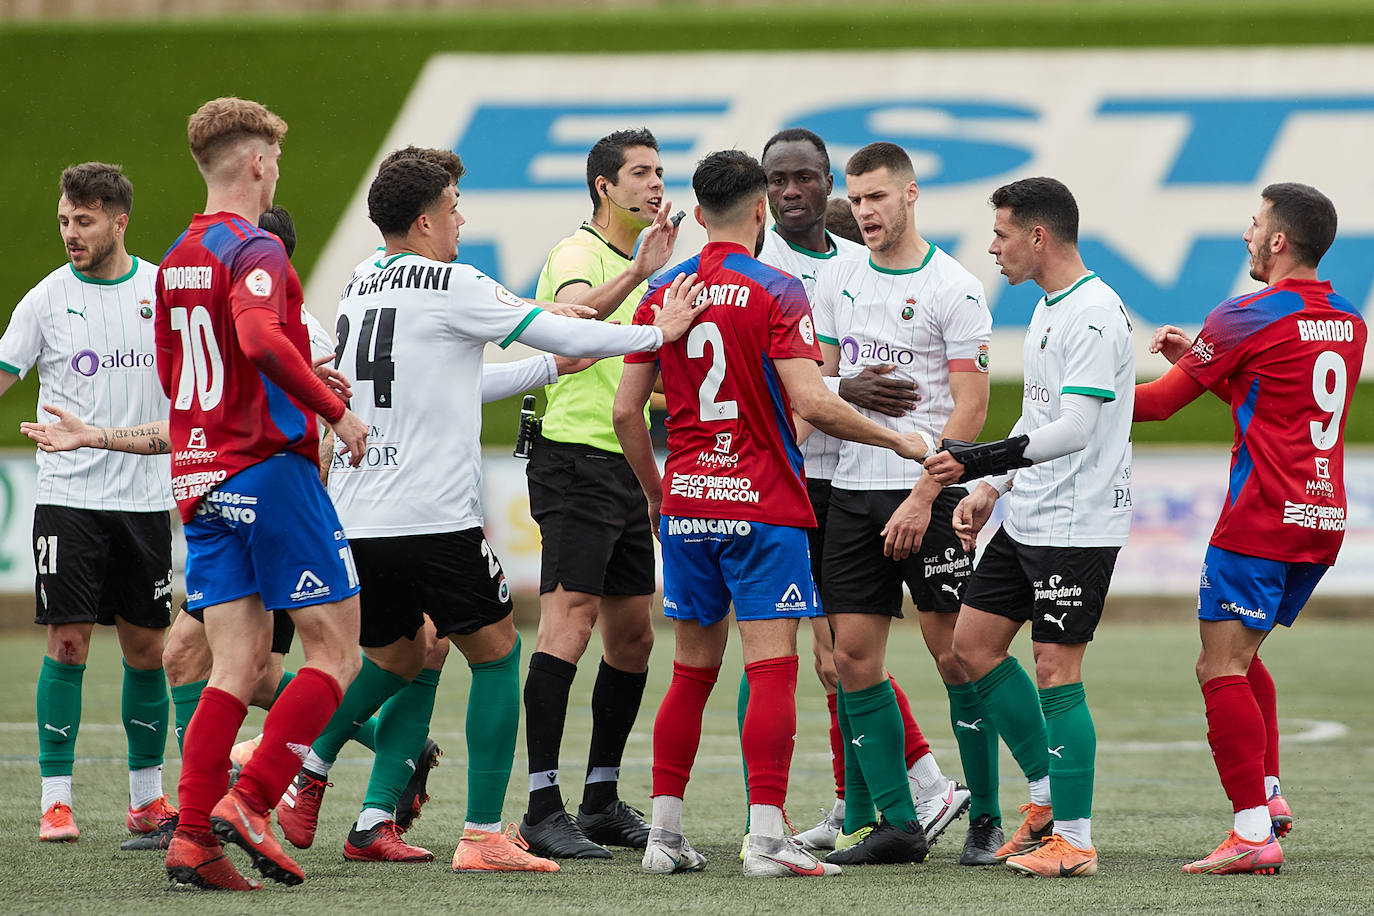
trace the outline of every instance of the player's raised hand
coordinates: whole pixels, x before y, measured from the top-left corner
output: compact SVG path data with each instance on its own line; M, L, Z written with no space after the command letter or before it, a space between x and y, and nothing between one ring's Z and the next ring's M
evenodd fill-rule
M1170 363L1174 363L1191 349L1193 342L1181 329L1175 326L1167 325L1157 329L1152 336L1149 346L1149 352L1162 354Z
M312 360L312 366L316 375L342 400L346 402L351 398L351 382L346 376L331 365L336 357L332 354L328 354Z
M83 447L94 447L99 430L87 424L74 414L50 405L42 405L45 411L59 419L55 422L48 423L28 422L21 422L20 431L36 443L37 447L46 452L56 452L72 450Z
M663 200L652 223L641 236L634 260L634 266L637 274L647 279L663 267L671 255L677 238L679 227L668 217L671 210L671 201Z
M926 473L943 486L948 486L959 482L964 473L964 465L960 462L947 450L943 449L926 458L923 464Z
M675 340L684 334L695 318L710 305L701 295L705 288L704 282L698 281L696 273L675 276L664 295L662 306L654 306L655 317L653 324L662 330L665 343Z
M930 520L931 506L927 500L914 494L909 494L894 512L880 534L884 539L884 554L898 560L904 559L919 548Z
M965 551L972 551L976 548L977 537L991 515L997 496L996 490L987 484L980 482L969 495L960 500L953 511L952 526Z
M886 377L897 367L891 364L866 366L857 376L840 380L839 395L853 405L893 417L903 417L921 399L914 381Z
M337 441L342 443L349 454L349 462L352 467L359 467L366 452L368 427L359 417L350 410L346 409L343 415L331 425Z

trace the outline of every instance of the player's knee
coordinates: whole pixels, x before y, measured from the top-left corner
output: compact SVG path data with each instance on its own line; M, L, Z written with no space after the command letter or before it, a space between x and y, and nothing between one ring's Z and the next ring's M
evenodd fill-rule
M90 633L79 626L56 625L49 628L47 655L63 665L85 665L89 652Z
M943 682L947 684L959 684L968 682L969 678L962 663L951 646L949 649L933 654L937 670Z
M446 638L432 640L426 650L423 662L423 667L433 670L441 670L451 649L451 642Z

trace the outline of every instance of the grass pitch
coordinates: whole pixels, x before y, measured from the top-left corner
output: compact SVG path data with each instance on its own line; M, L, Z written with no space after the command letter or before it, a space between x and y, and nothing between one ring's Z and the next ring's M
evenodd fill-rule
M1374 710L1366 700L1370 678L1362 647L1374 637L1374 624L1311 620L1275 637L1265 657L1279 684L1284 743L1283 784L1296 813L1296 829L1284 843L1287 860L1280 877L1199 878L1180 875L1180 864L1210 851L1229 828L1229 811L1205 745L1201 700L1191 672L1197 638L1185 606L1162 605L1157 624L1108 620L1088 655L1085 674L1099 739L1094 840L1101 853L1101 873L1092 879L1057 882L1019 879L1003 869L968 869L956 864L966 822L957 821L924 866L854 868L828 881L744 879L737 860L743 812L733 690L741 670L734 646L706 714L705 733L686 804L687 832L711 863L702 874L662 878L640 874L637 854L619 850L611 863L566 862L560 875L458 876L448 867L463 817L463 718L468 677L456 653L441 684L433 733L446 752L430 783L433 800L406 839L434 850L436 862L419 865L346 863L339 850L360 802L371 758L351 744L332 773L316 845L298 854L309 880L294 890L274 885L251 897L169 889L158 853L119 853L127 788L124 736L118 723L119 661L112 633L100 633L88 667L75 787L76 814L83 836L75 846L37 842L38 784L32 698L42 643L36 632L0 640L0 909L8 913L237 913L435 912L467 907L533 914L574 912L821 913L868 911L964 913L1041 912L1368 912L1374 899L1373 856L1363 845L1364 827L1374 815L1369 776L1374 759ZM805 674L810 644L803 634L798 736L788 809L799 830L809 826L832 792L823 701L815 679ZM888 654L947 773L960 772L943 693L915 626L899 625ZM653 713L670 673L671 633L663 629L654 656L644 710L629 745L621 792L635 805L647 807ZM587 664L573 689L562 770L571 789L585 763L592 664ZM1000 794L1007 828L1014 828L1026 788L1005 750ZM524 813L523 738L504 815L510 820ZM179 762L171 741L165 784L174 786ZM243 734L252 734L263 714L254 710ZM1030 646L1022 639L1014 649L1027 660Z

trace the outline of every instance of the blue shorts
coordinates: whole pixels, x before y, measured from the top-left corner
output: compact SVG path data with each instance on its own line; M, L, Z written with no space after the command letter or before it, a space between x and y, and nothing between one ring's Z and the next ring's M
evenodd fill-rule
M337 601L359 592L352 554L333 505L319 479L317 468L300 454L280 453L233 475L204 497L193 520L184 526L188 552L186 568L188 607L195 610L258 594L267 610L290 609Z
M1239 620L1247 627L1268 632L1277 624L1291 626L1328 567L1321 564L1301 562L1284 562L1240 554L1209 545L1201 572L1198 609L1198 620L1211 621Z
M822 616L811 573L807 529L746 521L682 518L662 515L660 522L664 580L664 610L667 617L677 620L696 620L703 626L714 624L729 614L732 602L737 620L755 620Z

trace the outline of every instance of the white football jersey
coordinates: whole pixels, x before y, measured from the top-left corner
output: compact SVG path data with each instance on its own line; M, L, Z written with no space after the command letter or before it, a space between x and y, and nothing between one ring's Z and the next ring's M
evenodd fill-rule
M71 412L91 425L105 427L135 426L167 420L171 405L161 386L157 372L153 326L155 265L134 257L131 272L112 281L96 280L80 274L68 263L51 272L20 301L0 342L0 368L22 376L36 364L39 376L39 405L50 404ZM148 512L172 509L169 455L151 456L85 448L57 453L38 452L37 503L83 509ZM38 408L39 423L54 419Z
M820 341L840 347L839 376L854 377L867 365L896 365L890 377L914 381L921 399L904 417L896 418L860 409L868 417L903 434L921 430L937 443L955 405L948 381L952 364L957 371L988 371L991 320L982 284L949 255L932 244L921 266L903 271L875 267L869 258L842 259L818 278L812 305ZM877 446L843 441L833 484L844 489L910 489L921 475L922 466Z
M808 299L814 302L814 291L818 277L839 259L866 256L867 247L826 232L831 248L824 254L796 246L785 240L774 228L767 232L759 260L792 275L801 281ZM813 430L800 446L805 462L804 468L807 479L829 480L834 476L840 449L840 441L818 430Z
M349 538L367 538L450 532L481 526L481 411L484 346L491 341L504 347L515 341L542 312L468 264L438 262L413 254L373 256L356 270L341 294L336 329L341 359L338 368L353 381L352 411L370 427L366 455L360 467L354 469L337 450L327 485ZM663 339L656 328L607 326L546 315L551 327L538 341L546 346L569 333L559 322L580 331L585 324L590 335L615 340L624 351L656 349Z
M1006 533L1025 545L1077 547L1120 546L1126 544L1131 515L1131 433L1135 380L1131 325L1120 297L1094 274L1089 274L1064 291L1042 297L1033 314L1023 346L1024 375L1021 432L1029 432L1059 418L1061 394L1072 393L1100 397L1105 401L1085 449L1016 471L1007 501Z

